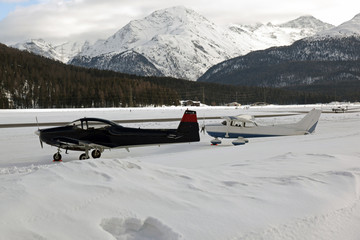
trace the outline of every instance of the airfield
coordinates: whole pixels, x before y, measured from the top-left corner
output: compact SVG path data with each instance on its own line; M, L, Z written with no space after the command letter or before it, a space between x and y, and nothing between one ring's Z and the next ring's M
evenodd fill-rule
M360 114L358 105L349 106L350 110L344 113L332 113L333 105L318 105L243 107L188 107L197 112L199 125L221 121L218 117L245 114L262 116L256 120L261 125L267 125L298 122L312 108L323 109L315 134L309 135L250 139L244 146L233 146L230 140L224 139L222 145L210 146L211 136L201 133L201 142L130 148L130 153L123 149L105 151L100 159L78 160L79 152L63 153L63 162L57 163L52 162L52 156L57 149L46 144L42 150L38 137L34 133L37 129L36 116L41 129L53 124L69 122L82 117L97 117L119 121L125 126L145 128L177 128L186 107L142 108L0 110L0 143L1 147L0 168L0 239L155 239L159 240L178 239L234 239L358 239L360 222Z

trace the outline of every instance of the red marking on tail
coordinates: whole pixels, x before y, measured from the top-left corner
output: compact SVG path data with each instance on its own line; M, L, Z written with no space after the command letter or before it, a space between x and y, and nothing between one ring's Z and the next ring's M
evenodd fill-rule
M196 113L188 113L186 112L183 116L181 122L197 122L197 118Z

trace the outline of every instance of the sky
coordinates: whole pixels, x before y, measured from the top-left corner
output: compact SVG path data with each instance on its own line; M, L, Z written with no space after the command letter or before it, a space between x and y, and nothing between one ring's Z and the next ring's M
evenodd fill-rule
M129 21L142 18L157 10L180 5L194 10L216 24L224 26L233 23L249 24L254 23L270 23L277 24L286 22L303 15L311 15L325 22L337 25L349 20L360 12L360 1L356 0L280 0L223 0L219 1L205 0L100 0L0 0L0 43L13 44L32 38L40 38L55 43L59 43L68 41L89 40L93 42L99 39L106 39L129 22Z

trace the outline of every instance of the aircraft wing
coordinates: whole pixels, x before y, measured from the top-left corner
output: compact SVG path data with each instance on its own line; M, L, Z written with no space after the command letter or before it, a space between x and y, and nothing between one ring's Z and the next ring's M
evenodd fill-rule
M237 120L237 118L233 116L222 116L224 117L220 117L228 121L232 121Z

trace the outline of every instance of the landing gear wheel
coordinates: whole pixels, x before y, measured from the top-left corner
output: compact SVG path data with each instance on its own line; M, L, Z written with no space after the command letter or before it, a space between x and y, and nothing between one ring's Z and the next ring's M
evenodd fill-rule
M221 140L220 140L217 138L214 139L210 141L211 143L211 145L215 145L215 146L219 144L221 144Z
M90 158L88 157L87 157L85 153L84 153L80 155L79 160L86 160Z
M58 152L53 155L53 160L56 161L61 161L62 157L60 153L58 153Z
M91 154L91 155L94 159L102 157L101 156L101 151L96 149L97 150L93 150Z

